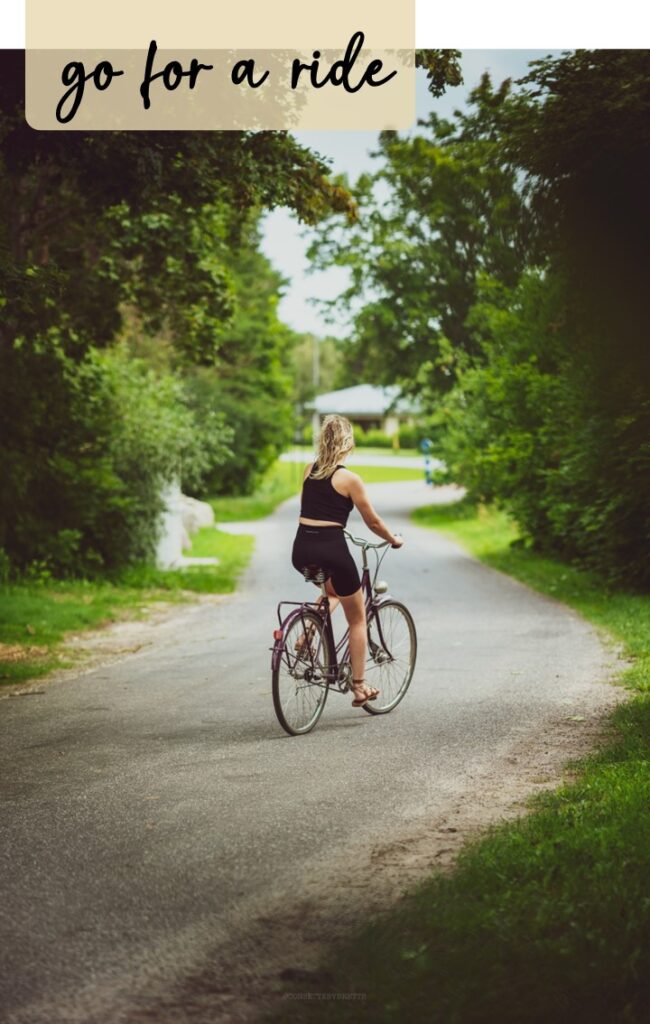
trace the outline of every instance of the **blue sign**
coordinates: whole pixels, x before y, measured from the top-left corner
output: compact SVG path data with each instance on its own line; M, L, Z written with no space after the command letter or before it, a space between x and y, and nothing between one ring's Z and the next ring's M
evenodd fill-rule
M424 462L425 482L429 485L433 485L433 480L431 470L431 466L430 453L433 447L433 441L427 438L421 440L420 444L420 448L425 457Z

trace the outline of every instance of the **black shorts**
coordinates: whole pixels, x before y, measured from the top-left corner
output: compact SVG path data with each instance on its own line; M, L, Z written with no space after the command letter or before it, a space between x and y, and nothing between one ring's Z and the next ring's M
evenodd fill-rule
M306 565L317 565L327 571L337 596L346 597L355 593L361 586L358 568L349 550L341 527L310 526L303 524L299 524L292 551L292 564L300 573Z

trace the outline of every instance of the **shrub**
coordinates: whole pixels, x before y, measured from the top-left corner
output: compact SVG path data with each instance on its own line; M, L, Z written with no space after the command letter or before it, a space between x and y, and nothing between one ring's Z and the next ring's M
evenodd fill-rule
M192 407L200 422L216 415L229 432L230 451L207 466L202 473L196 492L205 495L243 495L251 493L267 471L292 438L293 410L289 402L242 375L239 380L221 380L214 370L197 370L189 380Z
M398 436L400 448L417 448L423 435L421 429L414 425L402 425L399 429Z
M5 349L3 363L14 362L6 379L24 383L23 408L5 419L4 445L0 457L0 517L5 551L18 571L33 563L59 575L91 575L153 557L162 507L161 488L174 478L197 479L217 450L223 450L223 428L217 420L201 429L187 405L182 385L169 374L157 374L120 348L101 352L91 349L79 363L63 353L54 342L37 350Z
M359 428L355 427L354 433L357 446L362 447L393 448L393 438L381 430L373 429L363 432Z
M549 276L529 275L512 294L508 293L497 303L485 302L472 312L474 327L481 332L485 363L466 368L444 406L448 425L442 455L457 481L470 487L475 496L507 508L537 548L570 560L576 560L614 579L645 587L650 586L650 476L646 442L650 434L650 404L645 377L630 365L612 363L605 376L594 355L590 362L576 359L575 326L562 326L563 283Z

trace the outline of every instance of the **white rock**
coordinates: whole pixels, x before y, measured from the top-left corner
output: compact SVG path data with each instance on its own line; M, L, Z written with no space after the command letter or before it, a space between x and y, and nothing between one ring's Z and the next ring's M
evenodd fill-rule
M181 495L180 500L180 504L183 526L187 536L197 532L200 528L214 526L215 522L214 511L210 504L185 495Z
M159 568L166 569L171 567L182 555L184 537L180 502L182 498L178 482L172 482L165 486L161 494L165 507L161 521L160 535L156 553L156 563Z

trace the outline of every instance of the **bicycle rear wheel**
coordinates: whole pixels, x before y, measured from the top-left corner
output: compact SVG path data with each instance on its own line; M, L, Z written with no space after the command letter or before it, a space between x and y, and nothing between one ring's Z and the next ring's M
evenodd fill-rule
M322 714L329 690L327 682L331 658L323 621L316 612L305 610L302 616L293 617L286 626L274 663L272 678L272 692L275 712L282 728L291 735L301 735L311 731ZM297 651L306 629L312 634L310 640Z
M364 710L373 715L389 713L402 700L411 682L417 655L417 637L413 619L407 608L398 601L388 600L375 609L369 618L368 629L368 655L366 677L368 685L376 687L381 691L375 700L364 705Z

